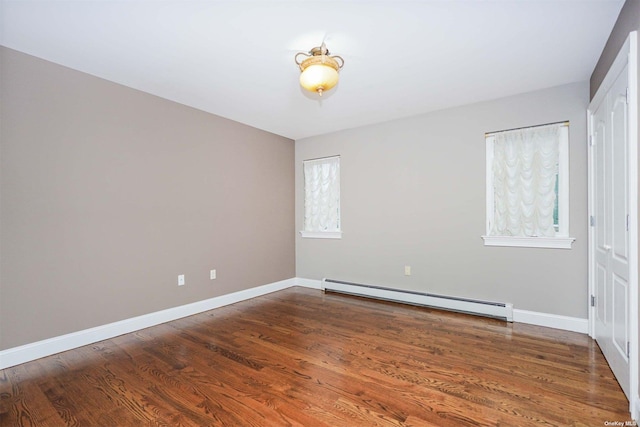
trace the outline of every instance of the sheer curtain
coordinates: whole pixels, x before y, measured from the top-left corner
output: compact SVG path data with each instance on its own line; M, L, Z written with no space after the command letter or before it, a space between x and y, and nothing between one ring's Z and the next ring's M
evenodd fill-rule
M304 161L305 214L304 223L304 230L309 232L340 231L340 157L330 157L328 158Z
M558 171L560 131L561 124L556 124L495 133L494 139L493 181L494 189L494 221L489 234L499 236L528 236L551 237L556 235L553 216L556 197L556 183Z

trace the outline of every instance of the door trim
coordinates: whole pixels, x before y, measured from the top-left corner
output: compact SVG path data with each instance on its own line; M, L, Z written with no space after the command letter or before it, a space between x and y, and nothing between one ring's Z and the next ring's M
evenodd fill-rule
M630 33L603 81L589 105L587 113L589 138L593 135L593 129L592 116L603 101L614 81L624 67L628 65L628 132L629 137L628 144L628 161L629 181L628 185L629 217L629 283L630 287L629 296L629 367L630 383L629 409L633 419L640 419L640 401L638 372L639 366L639 352L638 333L639 329L638 302L638 173L638 82L637 31ZM590 301L591 295L595 295L594 272L594 255L591 244L593 240L593 227L589 226L588 234L589 292L588 296L589 316L588 324L590 337L595 338L595 308L591 306ZM589 216L594 215L595 210L593 193L594 189L593 158L592 150L588 149L588 196Z

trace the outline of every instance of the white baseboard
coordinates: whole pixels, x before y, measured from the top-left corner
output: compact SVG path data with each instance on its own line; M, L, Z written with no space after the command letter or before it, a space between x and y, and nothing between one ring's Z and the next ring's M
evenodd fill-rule
M573 317L523 310L515 309L513 311L513 318L514 322L524 323L564 330L588 334L588 319L577 318Z
M124 320L40 341L0 351L0 369L6 368L75 348L112 338L117 336L203 312L295 286L299 286L314 289L322 289L322 281L297 277L217 297ZM557 315L513 309L513 321L583 333L587 333L587 319L583 319ZM640 401L636 407L640 408Z
M587 334L588 332L588 319L577 318L566 316L531 311L516 309L512 309L513 317L513 322L530 324L564 330ZM296 281L305 281L310 283L310 287L322 289L322 281L315 281L307 279L296 278ZM452 307L443 307L444 310Z
M54 354L90 344L149 327L249 299L298 285L296 278L285 280L217 297L132 318L44 340L0 351L0 369L6 368Z
M637 423L640 418L640 395L639 397L637 393L632 393L633 396L631 400L630 398L629 412L630 410L631 419ZM633 424L628 424L631 425Z
M298 286L305 287L313 289L322 289L322 281L320 280L308 279L295 277L295 285Z

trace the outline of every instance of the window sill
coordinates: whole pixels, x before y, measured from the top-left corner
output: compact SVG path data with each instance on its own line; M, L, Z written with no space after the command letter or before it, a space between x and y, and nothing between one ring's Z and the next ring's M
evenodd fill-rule
M565 249L571 249L572 244L576 239L572 237L530 237L508 236L482 236L485 246L519 247L542 248Z
M300 231L301 237L306 238L332 239L342 239L342 231L332 231L316 232L304 231Z

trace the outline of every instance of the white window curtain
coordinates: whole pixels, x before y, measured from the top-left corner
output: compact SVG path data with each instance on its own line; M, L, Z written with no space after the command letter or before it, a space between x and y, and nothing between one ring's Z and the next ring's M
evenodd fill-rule
M493 157L494 216L489 235L500 236L554 237L556 233L553 214L556 197L556 182L558 174L560 132L562 124L555 124L501 132L494 134Z
M305 203L304 232L340 232L340 156L332 157L304 161L304 177Z

